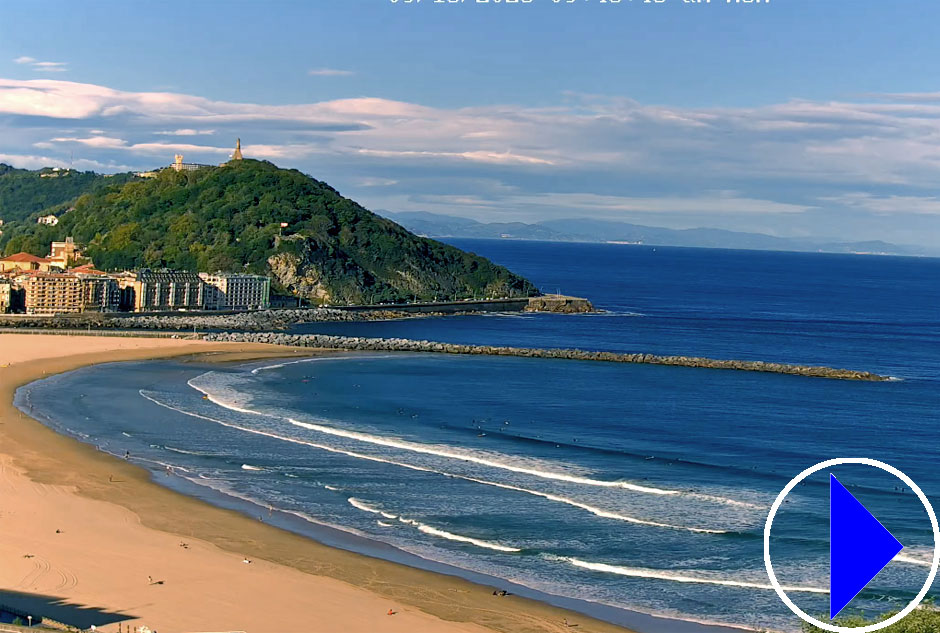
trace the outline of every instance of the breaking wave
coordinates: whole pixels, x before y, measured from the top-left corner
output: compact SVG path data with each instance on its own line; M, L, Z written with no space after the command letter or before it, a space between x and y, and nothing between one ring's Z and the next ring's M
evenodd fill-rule
M388 513L373 507L355 498L351 497L347 499L349 504L358 509L371 513L379 514L388 519L395 519L399 518L398 515Z
M898 554L893 560L902 563L930 568L932 567L932 554L928 557L923 557L912 555Z
M565 497L512 485L446 472L389 459L336 448L271 432L254 429L179 408L163 402L140 389L140 396L157 405L185 415L212 422L233 429L339 454L380 463L388 464L416 471L425 472L538 496L553 501L562 503L585 510L599 517L627 522L640 525L708 534L725 534L727 530L721 530L677 525L637 518L603 509ZM335 491L339 489L326 485L326 489Z
M164 445L162 448L168 451L186 455L194 456L207 457L221 457L221 455L214 453L199 451L188 450Z
M611 488L621 488L635 492L665 496L693 494L698 498L715 502L751 507L753 504L715 496L641 485L623 481L600 480L576 475L512 464L497 460L468 453L424 445L409 441L382 437L289 418L284 418L246 408L233 403L227 402L205 388L195 384L196 378L188 382L189 386L205 395L207 399L219 406L236 412L275 419L284 419L292 425L325 434L361 442L471 463L551 480L561 481L582 485Z
M760 583L735 580L731 579L696 576L660 570L628 567L603 563L593 563L574 558L567 557L563 560L577 567L590 570L637 578L654 579L682 583L690 583L714 585L774 591L773 585ZM783 591L794 592L828 594L829 590L824 588L805 586L782 586Z
M402 523L416 527L420 532L453 541L468 543L483 548L509 553L520 552L521 549L507 546L492 542L452 533L425 524L415 520L405 518L395 514L389 513L368 504L358 499L350 497L347 501L351 505L356 508L369 513L378 514L389 520L397 519Z

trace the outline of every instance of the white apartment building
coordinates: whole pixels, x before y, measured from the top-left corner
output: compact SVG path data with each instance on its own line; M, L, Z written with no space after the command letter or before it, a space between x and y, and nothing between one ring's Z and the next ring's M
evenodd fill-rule
M258 275L218 273L214 274L200 273L200 277L205 284L205 308L209 310L239 311L244 310L266 309L270 307L270 278Z

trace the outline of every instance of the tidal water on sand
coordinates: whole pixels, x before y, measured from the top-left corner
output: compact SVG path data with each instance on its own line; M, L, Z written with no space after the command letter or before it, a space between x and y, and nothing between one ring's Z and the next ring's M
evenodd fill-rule
M332 526L408 553L562 597L689 620L796 631L798 622L773 592L763 565L763 528L769 507L782 487L805 467L832 457L871 457L890 463L910 475L934 502L940 501L938 426L940 422L940 260L593 245L460 241L458 245L503 263L548 290L586 296L607 312L585 316L529 315L451 317L377 323L308 325L302 331L543 347L566 347L783 361L863 369L894 376L896 382L866 383L727 371L537 359L441 356L430 354L361 354L221 367L171 361L102 365L37 382L19 391L18 404L55 428L153 469L159 482L177 481L251 504L261 517L291 516L300 523ZM906 547L851 606L871 614L903 606L925 582L933 543L922 505L895 480L856 466L833 471ZM812 614L828 609L828 474L819 473L792 492L773 527L772 552L776 574L796 604Z

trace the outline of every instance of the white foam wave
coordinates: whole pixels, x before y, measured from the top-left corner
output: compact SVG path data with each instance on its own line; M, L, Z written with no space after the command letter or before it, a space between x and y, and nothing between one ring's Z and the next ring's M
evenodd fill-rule
M766 509L768 506L733 499L719 496L701 493L689 492L688 493L683 493L690 497L699 499L710 502L740 507L744 507L752 509Z
M262 471L265 469L258 467L247 464L241 464L241 469L249 471Z
M193 472L185 467L143 457L135 457L134 461L138 463L147 463L154 464L169 473L171 470L173 474L178 474L177 471L188 472L186 473ZM124 458L123 454L119 454L105 449L101 447L97 447L99 450L115 457L119 457Z
M375 508L356 498L351 497L347 499L349 504L356 508L367 512L381 515L387 519L395 519L399 518L398 515L385 512L377 508Z
M478 539L452 533L419 523L416 528L423 533L443 538L449 540L468 543L480 547L502 552L512 553L521 551L521 549L507 546Z
M254 376L264 371L282 368L286 366L305 363L344 360L355 358L364 358L364 356L331 356L327 357L317 357L305 358L293 361L286 362L268 365L256 368L251 371ZM380 356L368 356L368 358L388 358L388 355Z
M334 487L329 485L324 485L324 488L331 491L339 491L339 488Z
M600 480L574 475L516 465L459 451L426 446L403 440L380 437L287 418L290 423L296 426L321 433L381 446L467 462L547 479L600 487L618 487L637 492L660 495L678 495L678 491L638 485L627 482Z
M379 526L386 527L393 527L393 524L392 524L379 520L376 522Z
M230 428L244 432L263 436L287 442L319 449L330 452L366 460L395 465L413 470L425 472L436 472L432 470L414 465L350 451L343 450L333 447L265 431L254 429L185 410L163 402L147 394L143 389L139 391L141 396L157 405L179 413L218 424Z
M325 434L366 443L456 460L502 469L543 478L585 485L605 487L618 487L637 492L660 495L678 495L680 491L638 485L629 482L600 480L568 474L520 466L463 452L428 446L408 441L381 437L343 429L286 418L288 422L296 426ZM189 386L203 394L212 402L221 407L241 413L277 419L282 418L243 407L237 404L225 401L206 389L195 384L195 379L189 381Z
M689 583L715 585L742 588L765 590L774 590L773 586L769 584L734 580L730 579L686 575L686 574L659 570L629 567L599 563L588 562L569 557L562 559L573 565L581 568L631 577L653 579L682 583ZM783 591L794 592L828 594L828 589L808 586L782 586Z
M276 369L282 368L286 366L297 364L320 361L327 360L331 360L330 358L318 357L311 358L305 358L298 360L268 365L256 368L251 371L254 376L261 372Z
M482 548L511 553L520 552L521 549L502 545L500 544L448 532L422 523L414 520L398 517L400 522L413 526L423 533L454 541L472 544Z
M258 507L260 511L272 509L270 505L252 497L238 492L214 479L200 474L196 477L183 477L194 484L237 499ZM279 513L288 514L301 519L311 524L326 527L362 537L366 537L365 533L350 527L324 522L302 512L283 508L275 508Z
M625 521L630 523L702 533L721 534L727 531L682 526L640 519L594 507L569 498L502 483L494 482L432 469L397 461L340 449L278 434L249 428L175 407L153 397L141 390L140 395L155 404L182 414L212 422L241 431L345 455L356 458L403 467L412 470L440 475L472 482L530 494L584 509L599 517ZM325 485L327 490L338 491L338 488Z
M932 558L923 558L916 556L911 556L902 554L898 554L893 560L902 563L931 568L932 566Z
M461 535L456 534L432 527L415 520L409 519L383 511L351 496L347 500L349 504L356 508L369 513L378 514L387 519L396 519L405 524L414 526L423 533L455 541L469 543L484 548L505 552L520 552L520 549Z
M211 453L196 451L187 450L169 446L163 446L164 449L176 453L194 456L213 457L218 457L218 455Z
M649 315L643 313L632 311L604 310L602 311L582 314L581 317L591 317L595 318L602 317L645 317Z
M695 493L685 493L677 490L645 486L628 482L603 480L523 466L455 450L429 446L404 440L382 437L289 418L284 418L246 408L235 403L225 401L205 388L195 384L195 378L188 382L189 386L205 395L208 400L221 407L241 413L276 419L285 419L293 425L320 433L371 444L487 466L546 479L599 487L621 488L635 492L665 496L674 495L687 495L713 502L752 508L762 508L758 505L718 496Z
M525 493L573 506L587 511L599 517L623 521L630 523L670 529L690 531L695 533L718 534L726 534L727 530L708 529L676 525L638 518L606 510L566 497L525 488L517 486L446 473L439 473L444 475L482 484Z
M592 486L607 487L618 487L637 492L660 495L679 495L679 491L643 486L627 482L599 480L580 476L520 466L463 452L427 446L403 440L380 437L357 432L344 430L319 424L304 422L287 417L288 422L296 426L321 433L376 445L457 460L534 476L542 478Z

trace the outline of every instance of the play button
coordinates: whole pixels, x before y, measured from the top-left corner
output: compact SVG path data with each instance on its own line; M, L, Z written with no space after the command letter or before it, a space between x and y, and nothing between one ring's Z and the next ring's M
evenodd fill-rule
M831 473L830 473L830 620L843 610L904 547Z
M893 625L915 610L927 595L940 567L940 529L935 512L923 491L904 473L888 464L868 458L838 458L819 463L805 470L791 480L780 493L772 505L764 527L764 562L772 587L783 602L793 613L816 628L834 633L872 633ZM824 622L809 615L793 602L781 586L775 574L771 557L771 534L774 519L789 493L804 480L815 473L846 464L865 465L883 470L900 479L917 497L925 508L933 532L934 550L930 571L922 588L910 603L900 611L881 621L858 627L840 626L828 621ZM834 617L850 603L900 551L903 547L845 487L830 475L830 616Z

